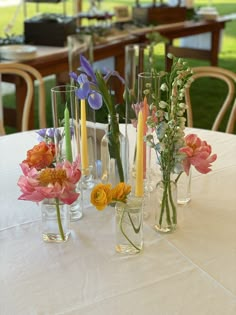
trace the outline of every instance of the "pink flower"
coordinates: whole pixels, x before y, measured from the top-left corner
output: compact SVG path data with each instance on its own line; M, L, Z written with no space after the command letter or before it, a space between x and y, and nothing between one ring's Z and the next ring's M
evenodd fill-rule
M183 166L186 173L188 176L190 167L192 164L196 169L198 171L201 173L205 174L211 171L211 163L215 161L218 155L214 154L211 155L212 151L211 147L206 141L202 141L198 136L194 134L190 134L185 137L185 146L180 149L180 152L185 153L186 157L183 161Z
M48 167L44 169L39 171L35 168L31 168L24 162L20 164L22 170L24 175L20 176L17 184L21 189L22 195L18 198L21 200L27 200L37 202L39 202L46 198L57 198L66 204L71 204L78 198L79 194L75 192L76 184L79 180L81 176L81 172L79 169L79 162L77 159L75 162L71 163L67 161L57 164L54 169Z

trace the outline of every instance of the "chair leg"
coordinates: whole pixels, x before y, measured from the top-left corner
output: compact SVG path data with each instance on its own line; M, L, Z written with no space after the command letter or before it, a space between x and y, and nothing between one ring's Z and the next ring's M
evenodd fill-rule
M6 134L5 129L3 123L2 119L1 121L0 119L0 136L5 135Z

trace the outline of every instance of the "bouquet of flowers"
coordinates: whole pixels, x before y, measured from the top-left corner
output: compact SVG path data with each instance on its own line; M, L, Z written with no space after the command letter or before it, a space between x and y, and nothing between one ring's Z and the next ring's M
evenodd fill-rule
M155 131L155 135L149 134L146 138L147 143L155 150L157 158L157 162L160 166L162 177L161 187L162 189L161 209L158 224L161 230L165 216L167 221L167 231L174 229L177 222L176 206L173 198L171 186L172 184L172 174L177 174L176 183L184 170L188 175L191 164L200 172L204 174L209 173L211 164L217 158L216 154L211 155L211 146L205 141L203 141L193 134L185 136L184 132L186 119L184 115L187 107L184 101L185 89L191 79L192 71L182 59L178 59L169 54L168 58L173 58L173 63L170 73L162 73L160 76L160 90L152 92L148 86L144 92L145 94L152 93L152 97L153 101L150 105L150 115L146 123Z
M31 149L27 151L27 157L20 165L23 175L21 175L17 183L20 188L22 193L19 198L19 200L26 200L38 203L46 199L54 199L56 207L58 226L62 240L65 240L65 238L61 221L59 203L61 202L70 205L77 199L79 195L76 191L76 185L81 176L81 172L79 168L80 164L79 159L72 163L66 160L63 162L57 163L55 160L55 145L50 139L51 132L47 133L41 130L40 136L48 134L48 143L41 141Z
M108 134L108 141L110 158L116 159L119 176L121 182L125 181L124 180L124 172L122 164L120 152L119 129L119 123L117 120L116 109L109 89L108 82L111 76L115 76L119 78L122 83L124 83L123 79L118 72L114 71L109 71L104 75L98 70L94 71L92 67L86 58L82 55L80 55L80 61L81 67L79 68L80 74L73 72L70 73L70 77L74 80L75 84L78 85L77 96L80 99L87 99L88 103L92 109L97 110L101 108L104 102L107 109L108 113L110 117L110 128Z
M140 202L142 198L137 202L137 200L128 197L131 191L131 186L125 183L121 182L116 185L113 189L111 184L104 184L100 183L96 185L93 189L91 193L91 203L95 206L97 210L101 210L105 209L109 205L116 206L116 223L117 241L116 250L119 252L128 252L137 253L141 251L142 245L142 209L138 207L142 207L142 202Z

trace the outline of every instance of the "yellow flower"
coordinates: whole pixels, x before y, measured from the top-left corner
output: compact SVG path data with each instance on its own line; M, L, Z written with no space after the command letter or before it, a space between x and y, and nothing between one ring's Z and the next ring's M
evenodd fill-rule
M109 184L104 184L100 183L94 187L91 193L91 203L99 210L103 210L112 200L111 185Z
M121 182L118 184L111 190L112 194L112 199L116 201L125 201L127 197L127 196L131 191L131 186L126 184L127 183Z

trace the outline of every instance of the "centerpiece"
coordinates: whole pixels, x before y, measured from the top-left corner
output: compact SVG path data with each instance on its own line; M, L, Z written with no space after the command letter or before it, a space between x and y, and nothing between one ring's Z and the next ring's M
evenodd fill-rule
M94 71L88 60L81 54L80 57L80 62L81 66L79 69L79 74L71 71L70 76L78 87L76 94L81 101L87 100L88 105L93 109L96 110L100 109L104 104L108 113L108 126L106 134L106 141L104 140L101 145L102 145L101 152L104 147L107 140L107 155L104 152L103 157L109 155L109 161L107 162L105 157L102 161L102 168L106 174L106 176L101 175L104 183L111 182L112 177L121 182L125 182L128 176L127 163L127 152L122 152L122 149L126 150L127 146L126 139L122 138L119 127L119 117L117 114L116 107L113 100L108 83L109 79L113 76L117 76L124 85L124 79L115 71L107 71L104 76L98 69Z
M95 206L97 210L101 210L105 209L108 205L115 205L116 227L116 251L120 253L130 254L134 254L138 253L142 250L143 242L142 217L142 198L137 199L133 196L129 195L131 191L131 186L121 182L112 188L112 184L103 184L101 183L95 186L91 194L91 203Z
M79 195L76 191L76 185L81 176L81 172L79 168L81 162L77 159L74 163L67 160L60 162L55 162L55 147L54 143L47 143L43 140L27 152L27 157L20 165L23 175L21 175L17 183L20 188L22 193L18 199L32 201L37 203L41 202L42 218L43 229L42 235L44 241L53 242L60 242L68 240L70 232L69 227L69 205L76 201Z
M176 229L177 222L177 199L178 181L183 172L189 173L191 164L200 172L204 174L209 173L211 164L217 158L216 154L211 155L211 146L197 137L197 135L190 134L186 136L184 131L186 119L184 116L187 107L184 101L184 95L185 88L191 80L192 72L185 61L174 57L171 53L167 56L173 60L171 71L160 73L160 89L156 85L153 90L151 85L147 84L143 92L146 95L151 93L153 101L150 105L150 115L147 120L147 124L155 132L146 136L146 141L155 151L158 165L160 166L161 178L157 185L158 202L156 206L156 212L155 227L158 231L165 232L170 232Z

